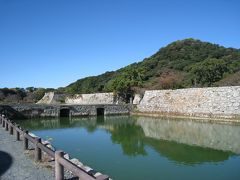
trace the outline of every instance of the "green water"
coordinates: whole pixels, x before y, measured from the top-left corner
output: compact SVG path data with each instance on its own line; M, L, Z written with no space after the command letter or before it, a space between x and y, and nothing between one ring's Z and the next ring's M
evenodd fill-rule
M218 124L188 120L141 117L115 116L102 118L92 117L87 118L55 119L33 119L24 121L20 121L20 125L44 139L49 139L55 147L69 153L71 157L75 157L85 164L115 179L120 179L124 180L133 179L157 179L161 180L172 179L187 179L212 180L217 179L236 180L240 180L240 126L236 125Z

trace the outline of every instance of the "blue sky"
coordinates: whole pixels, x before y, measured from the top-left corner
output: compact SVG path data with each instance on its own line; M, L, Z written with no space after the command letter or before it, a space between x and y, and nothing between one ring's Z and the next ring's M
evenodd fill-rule
M164 46L174 41L190 37L219 44L228 47L240 48L240 1L236 0L166 0L164 1L158 0L53 0L0 0L0 61L1 65L0 78L0 88L5 87L26 87L30 86L41 87L55 87L65 86L72 82L87 76L96 75L109 71L117 69L150 56Z

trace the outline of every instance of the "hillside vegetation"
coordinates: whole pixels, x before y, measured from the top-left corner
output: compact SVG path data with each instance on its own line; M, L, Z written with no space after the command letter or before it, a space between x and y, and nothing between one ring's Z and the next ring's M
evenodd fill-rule
M29 87L25 89L23 88L0 88L0 103L6 104L11 103L35 103L39 100L44 96L45 92L55 91L55 89L50 88L44 89L46 88L39 88Z
M143 61L129 65L116 71L107 72L98 76L89 77L77 80L77 81L62 89L66 92L71 93L87 93L115 91L120 92L126 90L131 92L149 89L170 89L193 87L222 86L229 85L239 85L240 59L240 49L228 48L214 44L193 39L186 39L184 40L176 41L162 48L156 53L150 57L143 60Z
M19 88L11 89L4 88L0 90L0 102L35 102L43 96L45 92L54 91L61 93L71 93L69 94L80 93L114 92L125 99L129 99L134 93L141 93L149 89L170 89L196 87L221 86L229 86L240 85L240 49L228 48L214 44L193 39L183 39L185 40L176 41L162 48L156 53L140 62L129 65L116 71L109 72L96 76L88 77L80 79L66 87L62 87L57 89L52 89L36 88L30 87L26 89Z

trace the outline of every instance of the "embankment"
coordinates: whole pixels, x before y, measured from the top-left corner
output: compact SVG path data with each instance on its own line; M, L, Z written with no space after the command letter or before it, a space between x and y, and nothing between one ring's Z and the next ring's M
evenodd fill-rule
M218 118L240 118L240 86L231 86L229 87L221 87L199 88L180 89L174 90L158 90L146 91L141 102L137 106L137 112L144 114L172 115L183 116L209 117Z

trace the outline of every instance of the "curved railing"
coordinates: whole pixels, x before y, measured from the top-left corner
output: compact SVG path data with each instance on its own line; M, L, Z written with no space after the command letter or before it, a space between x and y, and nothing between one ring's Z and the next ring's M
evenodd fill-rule
M34 158L36 162L43 160L42 159L42 152L44 152L51 157L55 159L55 179L58 180L63 180L64 178L64 168L72 172L72 174L82 180L109 180L110 178L106 175L99 173L90 168L86 168L88 169L88 171L82 167L80 167L72 162L68 159L63 156L67 153L64 153L64 152L60 150L56 150L56 151L50 148L45 144L43 144L41 138L31 136L28 131L21 128L18 124L13 121L10 120L2 115L0 115L0 123L5 130L9 131L10 135L14 135L14 130L15 132L17 142L18 140L19 142L22 135L24 146L24 150L30 149L29 148L29 140L34 146Z

